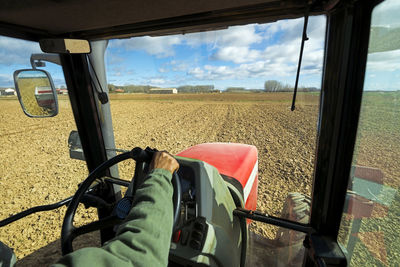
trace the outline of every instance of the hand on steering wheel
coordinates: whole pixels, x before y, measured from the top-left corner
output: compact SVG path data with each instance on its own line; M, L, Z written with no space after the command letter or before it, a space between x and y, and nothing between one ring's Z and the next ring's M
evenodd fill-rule
M167 152L165 151L161 151L159 152L154 152L154 153L150 166L149 170L158 169L158 168L167 170L168 171L172 174L178 170L179 166L179 164L174 157Z
M150 170L158 168L164 169L172 173L172 183L174 191L172 202L173 200L174 212L173 216L174 222L173 227L175 228L179 220L181 196L181 187L179 178L176 171L179 167L178 163L171 155L166 152L156 152L148 149L144 150L137 147L131 151L116 156L103 163L94 170L89 175L81 185L73 197L69 205L64 218L61 235L61 246L63 255L67 254L73 251L72 242L74 238L80 235L112 226L122 221L121 219L116 216L112 215L84 226L76 228L73 224L73 220L78 206L87 191L95 180L107 169L115 164L116 164L127 159L133 159L138 162L145 162L150 163Z

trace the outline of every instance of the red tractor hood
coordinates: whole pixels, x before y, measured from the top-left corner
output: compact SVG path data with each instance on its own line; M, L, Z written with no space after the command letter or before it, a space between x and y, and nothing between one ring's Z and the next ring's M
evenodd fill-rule
M204 143L189 148L177 154L178 156L201 160L217 168L221 174L234 178L240 182L245 189L246 184L252 173L256 175L258 171L257 160L258 155L256 146L242 144L230 143Z

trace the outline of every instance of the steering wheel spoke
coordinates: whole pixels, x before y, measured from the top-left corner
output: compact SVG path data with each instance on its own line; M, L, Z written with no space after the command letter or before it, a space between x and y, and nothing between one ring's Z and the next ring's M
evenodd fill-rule
M116 225L123 221L114 215L113 215L106 217L97 221L93 222L83 226L78 227L74 227L74 228L71 234L73 237L73 239L81 235L95 231L110 227Z
M68 247L71 251L73 250L72 243L75 238L81 235L95 231L99 230L116 225L122 222L124 220L119 219L117 216L113 215L106 217L97 221L95 221L86 225L78 227L73 226L70 228L70 232L67 239L62 240L62 245Z

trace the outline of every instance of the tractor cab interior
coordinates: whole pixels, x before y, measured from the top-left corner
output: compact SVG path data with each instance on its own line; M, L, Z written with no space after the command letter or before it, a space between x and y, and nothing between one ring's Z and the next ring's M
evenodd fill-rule
M384 16L386 1L263 0L233 1L78 1L25 0L5 2L0 10L0 35L38 43L43 53L33 53L30 58L31 68L18 69L14 74L16 95L25 114L35 120L60 115L61 105L70 105L75 125L68 138L69 157L84 162L89 175L81 178L74 195L50 204L36 206L0 219L1 228L32 214L67 206L62 222L60 240L62 255L74 251L73 240L81 235L98 231L101 245L115 237L117 228L129 213L135 192L147 174L152 156L159 146L174 142L174 149L180 168L173 176L174 227L170 245L169 266L344 266L357 263L363 254L354 238L363 243L372 256L370 261L382 263L395 262L399 256L372 251L359 229L376 229L363 219L377 213L377 205L391 218L391 208L398 199L397 179L385 180L384 175L397 177L394 172L363 166L356 165L357 147L362 143L359 124L363 105L367 69L374 67L374 52L400 51L397 41L384 42L372 41L391 35L390 27L381 29L372 22ZM171 79L183 73L178 89L166 87L169 82L157 76L148 78L156 87L113 86L111 77L118 79L120 71L107 65L110 61L121 62L123 57L132 61L138 60L137 69L123 70L137 76L142 72L164 74ZM264 89L249 91L241 87L227 87L223 93L218 88L226 83L220 82L216 88L202 85L213 79L236 81L246 78L250 82L257 77L286 75L285 71L293 73L293 88L267 80ZM80 203L96 211L96 220L75 227L74 220ZM1 263L11 267L15 259L5 240L0 240ZM276 101L285 119L289 117L292 125L283 125L264 104ZM267 174L278 173L283 180L279 185L285 196L266 188L276 182ZM269 155L277 152L272 143L289 148L287 161ZM206 116L215 118L222 113L228 118L241 117L238 121L207 123ZM159 142L148 131L166 127L169 122L175 130L160 130L161 135L169 138ZM319 88L299 86L302 75L311 75ZM272 131L276 139L256 142L273 123L278 130ZM153 120L156 126L144 127L121 120L125 117L138 117L144 125ZM246 129L241 122L252 116L264 126ZM53 66L62 67L63 89L52 76ZM161 107L161 113L148 118L150 98ZM178 113L172 113L174 99L188 103L194 110L181 106ZM203 134L199 144L192 140L185 127ZM284 137L304 134L308 142L292 142ZM372 210L369 215L354 213L359 204ZM126 111L127 100L135 99L137 107L134 112ZM387 120L393 119L400 109L395 102ZM225 136L230 123L240 125L229 137ZM247 113L242 116L231 105L238 102ZM287 186L292 175L306 180ZM376 103L386 106L386 95L367 104ZM130 160L136 161L132 170L123 165ZM214 104L203 104L210 94L213 98ZM283 31L291 26L293 38ZM179 119L168 121L169 114L175 114ZM302 127L310 124L310 137ZM277 205L272 200L280 198L286 201ZM281 63L287 67L281 73L277 70ZM392 73L397 74L398 66L391 65ZM351 232L343 230L351 220ZM114 110L120 108L121 114L111 113L112 104ZM272 166L272 161L283 168L276 170ZM259 202L272 202L260 209ZM135 54L117 54L124 49ZM225 93L232 93L228 101L223 99ZM132 145L128 140L133 137L139 142ZM200 81L189 87L189 79ZM252 132L240 140L243 131ZM144 59L146 53L152 56L146 63ZM174 47L180 47L180 54L173 52ZM141 136L126 132L142 131ZM400 99L394 92L390 99ZM218 100L226 106L215 106ZM360 255L352 259L354 250ZM293 40L293 47L284 44ZM233 39L240 44L231 46ZM120 119L122 126L114 127ZM393 151L394 161L399 156ZM121 178L127 172L128 180Z

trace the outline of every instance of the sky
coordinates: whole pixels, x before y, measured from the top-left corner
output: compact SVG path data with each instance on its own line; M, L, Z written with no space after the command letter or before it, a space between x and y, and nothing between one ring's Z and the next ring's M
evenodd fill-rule
M182 35L155 37L142 37L125 40L114 40L110 41L106 59L110 83L123 85L135 83L166 87L174 87L185 84L196 85L205 85L212 84L218 89L224 89L228 87L244 87L248 89L263 89L265 80L279 80L283 83L294 84L294 78L296 73L303 25L303 19L296 19L261 25L255 24L231 27L223 30ZM321 82L321 76L325 30L325 16L311 18L308 30L308 35L310 39L305 46L301 84L319 87Z
M284 84L294 85L298 61L303 24L303 18L298 19L284 20L268 24L254 24L230 27L223 30L179 35L156 37L147 36L128 39L110 40L106 53L106 64L107 82L117 85L139 84L163 87L177 87L183 85L214 85L216 89L225 89L229 87L243 87L249 89L263 89L265 80L277 80ZM307 33L309 39L305 44L302 66L299 83L301 86L321 88L321 81L326 20L324 16L310 17ZM396 50L369 54L365 83L365 90L400 90L400 48ZM30 54L41 52L37 43L4 37L0 37L0 87L13 87L12 72L17 69L30 68ZM388 27L400 27L400 1L390 0L376 7L371 24ZM61 67L50 63L44 69L50 72L56 86L65 85Z

